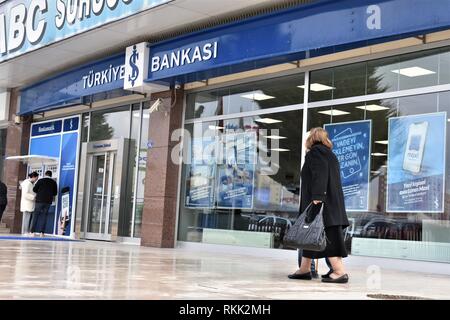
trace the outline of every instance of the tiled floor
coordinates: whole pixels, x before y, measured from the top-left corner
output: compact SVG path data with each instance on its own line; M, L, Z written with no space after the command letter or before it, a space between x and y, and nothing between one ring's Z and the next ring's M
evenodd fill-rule
M347 260L351 282L344 285L323 284L319 280L309 281L288 280L285 276L295 269L295 261L286 261L279 258L270 258L188 250L189 249L158 249L97 242L6 241L0 241L0 299L366 299L368 294L402 295L426 298L450 298L450 277L442 275L423 274L381 269L379 273L377 267L357 267L351 265L351 258Z

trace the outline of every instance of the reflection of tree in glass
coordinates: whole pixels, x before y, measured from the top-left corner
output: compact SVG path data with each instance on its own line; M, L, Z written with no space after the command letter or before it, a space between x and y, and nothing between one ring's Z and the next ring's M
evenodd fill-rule
M106 117L107 115L102 113L98 114L94 113L93 112L91 118L90 131L90 141L101 140L105 140L112 139L114 133L114 129L108 124Z

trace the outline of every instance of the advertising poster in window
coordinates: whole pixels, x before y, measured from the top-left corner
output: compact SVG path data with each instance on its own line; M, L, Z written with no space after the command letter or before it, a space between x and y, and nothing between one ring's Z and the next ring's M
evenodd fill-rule
M214 190L216 170L216 149L217 143L215 137L206 137L199 139L193 139L192 146L192 151L191 164L188 168L186 183L186 207L197 208L213 208L215 203L214 194Z
M221 152L220 161L218 165L217 192L217 208L224 208L253 209L254 181L256 158L256 133L250 131L249 133L231 134L227 134L222 136L219 144Z
M387 212L404 212L441 213L444 209L445 152L446 148L446 135L447 113L436 113L398 117L389 119L388 167L387 176Z
M369 186L370 170L371 130L372 124L370 119L364 121L360 121L332 124L328 124L324 126L328 133L331 141L333 142L333 151L339 160L341 172L341 177L345 200L346 211L368 211L369 203Z

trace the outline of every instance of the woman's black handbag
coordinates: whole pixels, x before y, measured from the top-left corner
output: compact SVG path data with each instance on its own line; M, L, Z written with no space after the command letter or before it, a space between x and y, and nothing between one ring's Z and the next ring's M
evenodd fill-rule
M326 247L326 238L323 217L324 204L322 204L319 212L314 217L314 207L311 203L298 218L294 225L289 229L284 238L284 247L288 247L313 251L324 251Z

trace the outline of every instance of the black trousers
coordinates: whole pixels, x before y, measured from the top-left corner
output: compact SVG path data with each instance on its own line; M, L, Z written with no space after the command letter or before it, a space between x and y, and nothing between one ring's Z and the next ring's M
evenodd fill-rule
M41 203L36 203L35 208L35 210L33 214L33 219L32 232L45 233L46 226L48 213L50 208L51 204Z
M6 204L2 204L1 206L0 204L0 222L1 222L3 214L5 210L7 205Z

